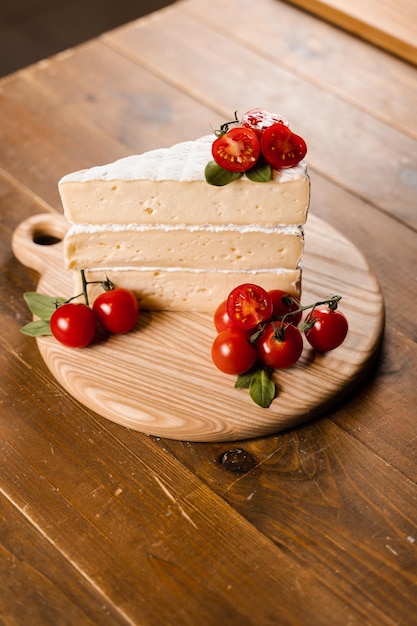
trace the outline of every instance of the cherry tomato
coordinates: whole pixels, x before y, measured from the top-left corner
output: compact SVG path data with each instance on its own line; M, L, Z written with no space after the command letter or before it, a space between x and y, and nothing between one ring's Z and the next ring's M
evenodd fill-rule
M267 162L275 169L279 169L292 167L301 161L306 154L307 150L306 144L303 138L295 134L287 127L281 123L277 123L267 128L263 133L261 141L261 147L262 153Z
M249 283L245 283L233 289L230 293L227 300L227 312L231 320L234 327L246 330L254 329L259 323L266 321L271 317L273 308L272 301L267 291L261 287L257 285Z
M253 167L256 163L260 155L260 144L255 132L248 128L236 127L229 130L214 141L212 147L212 155L217 164L227 170L235 172L243 172Z
M224 300L217 308L214 314L214 324L216 329L219 333L224 330L233 326L233 324L228 314L227 309L227 300Z
M255 346L249 343L248 336L246 332L235 329L229 328L219 333L212 344L211 354L214 365L221 371L228 374L238 375L247 371L253 367L257 359L257 350Z
M139 307L138 302L135 296L130 290L119 288L115 288L100 294L93 303L93 310L98 321L105 330L114 334L120 334L129 332L135 325L137 321L139 313Z
M332 350L340 346L345 339L348 331L348 323L346 318L343 313L338 310L332 310L328 307L315 307L306 318L306 322L315 322L311 329L305 331L305 335L308 341L314 349L320 352L324 352Z
M268 292L272 300L273 306L273 311L272 316L275 318L281 318L285 315L300 308L300 302L297 297L285 291L276 289ZM302 312L301 311L293 315L288 315L285 321L294 325L297 326L301 320L302 316Z
M61 343L67 346L76 348L86 346L91 343L95 336L97 325L96 319L93 310L85 304L81 303L67 303L58 307L53 313L50 320L50 326L53 336Z
M302 336L297 327L291 324L284 323L284 327L280 321L268 324L256 343L259 357L264 364L274 369L280 369L287 368L295 364L300 357L303 349L303 343Z
M255 108L248 111L242 116L241 121L243 126L253 129L260 140L264 130L273 124L278 123L288 126L289 122L283 117L260 108Z

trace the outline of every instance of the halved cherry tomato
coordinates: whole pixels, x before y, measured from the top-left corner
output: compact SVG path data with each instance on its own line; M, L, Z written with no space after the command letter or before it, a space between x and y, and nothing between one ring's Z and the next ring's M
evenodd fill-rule
M348 331L348 323L346 318L342 312L337 309L333 310L328 307L315 307L306 318L306 323L313 323L311 329L305 331L305 335L308 341L314 349L320 352L324 352L332 350L340 346L345 339Z
M289 124L288 120L282 116L265 110L260 108L253 108L245 113L241 118L241 122L243 126L253 129L260 140L265 129L276 123L280 123L287 127Z
M268 324L261 335L256 342L259 358L266 365L274 369L281 369L290 367L296 363L300 357L303 349L303 343L302 336L297 327L291 324L283 323L279 322L273 322Z
M281 123L277 123L272 125L264 131L261 139L261 147L262 153L267 162L275 169L279 169L293 167L303 159L307 152L307 147L303 138L297 135Z
M115 288L100 294L93 303L93 310L99 323L105 329L109 332L116 334L128 333L135 325L137 321L139 312L139 307L138 302L134 294L129 290L121 288Z
M53 313L50 320L50 326L53 336L61 343L66 346L75 348L84 347L92 342L96 334L97 322L92 309L83 303L65 303L58 307Z
M212 149L212 155L217 164L227 170L235 172L243 172L253 167L256 163L260 155L260 144L255 132L249 128L239 127L234 127L219 137L213 142Z
M249 342L247 332L236 329L228 328L217 335L212 345L211 354L214 365L221 371L228 374L240 375L253 367L258 357L256 347Z
M258 285L250 283L245 283L231 290L227 300L227 312L231 320L234 327L246 330L254 329L259 323L267 321L271 317L273 308L272 301L267 291Z
M273 311L272 316L275 318L281 318L291 312L300 308L300 302L297 297L282 290L275 289L268 292L272 300L273 306ZM297 326L301 320L302 316L301 310L300 312L293 314L287 316L285 321L294 325Z

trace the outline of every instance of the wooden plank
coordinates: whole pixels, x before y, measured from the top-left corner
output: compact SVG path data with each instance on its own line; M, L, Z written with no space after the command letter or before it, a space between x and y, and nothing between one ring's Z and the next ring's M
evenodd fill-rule
M201 0L183 0L177 7L222 33L230 39L248 47L306 80L320 86L322 90L333 94L372 116L382 120L406 134L417 137L417 106L410 106L410 102L417 102L417 80L414 67L390 55L287 3L276 0L265 0L255 5L249 0L213 0L209 4ZM257 28L253 28L254 17L258 23ZM308 115L307 103L304 109Z
M400 4L395 0L350 0L348 4L342 0L286 0L293 4L317 15L390 52L399 56L412 63L417 64L417 53L415 25L417 21L417 6L414 0L401 0Z
M121 617L91 583L85 579L80 578L79 573L62 553L44 539L35 527L4 496L0 494L0 579L2 583L2 590L0 596L0 611L2 623L7 625L28 624L39 626L47 624L60 624L60 626L71 626L77 623L87 626L96 626L98 614L97 607L101 605L100 624L104 626L114 626L122 623Z
M356 195L363 197L413 226L417 225L415 210L415 185L414 176L417 166L414 140L330 93L323 93L322 89L262 56L214 31L203 23L183 12L172 9L161 14L155 19L130 25L103 38L106 43L150 69L169 83L181 86L188 94L192 85L192 97L219 111L219 102L226 120L238 106L242 111L260 105L287 115L295 131L305 138L309 147L308 160L311 168L322 173ZM392 152L385 149L387 144L398 147L401 158L393 161ZM218 68L211 73L201 72L202 67ZM210 39L211 47L200 46L199 42ZM180 59L193 59L193 63L182 63ZM349 167L344 156L349 150ZM185 30L188 34L186 38L178 36ZM229 90L225 85L234 85Z
M59 178L73 168L74 164L93 161L97 163L104 151L117 157L126 150L117 140L106 136L101 130L87 124L82 119L67 115L58 115L56 100L53 94L46 98L44 93L15 75L7 84L7 98L0 91L0 110L3 123L1 127L1 142L2 160L5 174L18 180L21 186L25 186L47 206L60 210L61 206L57 186Z
M208 132L213 113L202 104L195 103L195 114L190 113L193 99L132 60L94 40L50 60L27 68L19 76L27 84L25 88L40 91L39 97L51 97L55 108L74 124L74 117L82 120L83 124L97 129L106 136L115 140L124 148L124 155L134 152L138 153L155 148L155 140L162 147L168 147L180 138L187 140ZM16 99L24 97L16 93ZM35 106L29 110L37 111Z
M386 617L394 623L404 605L412 612L417 605L412 591L417 581L415 531L413 516L415 481L406 481L390 467L349 438L326 419L319 423L266 439L238 443L236 447L242 450L254 460L253 469L239 473L223 471L218 459L228 448L219 443L203 446L164 441L164 446L191 469L195 469L208 484L253 524L279 545L289 549L307 570L314 569L319 579L325 580L346 598L355 597L358 603L369 608L371 615L376 606L385 607ZM393 599L390 606L383 600L388 596ZM211 465L217 461L218 470L215 474ZM390 510L385 517L383 501ZM264 506L270 511L264 515ZM354 510L361 512L356 517Z
M35 358L30 377L22 360L15 359L9 366L10 379L1 381L4 392L22 386L0 443L2 456L1 487L15 507L80 573L83 579L92 581L113 612L120 611L120 623L156 625L169 622L194 624L199 621L210 626L225 621L242 623L255 613L258 625L271 624L271 613L283 624L303 623L303 615L319 616L323 626L347 618L359 624L367 614L367 603L361 607L356 597L342 598L324 583L316 580L315 572L295 564L289 551L275 545L246 521L201 481L149 438L112 424L107 425L59 394L53 383L49 385L49 402L36 391L47 382ZM391 623L376 609L367 619L370 625ZM25 393L22 384L29 377Z
M415 483L417 479L417 468L415 423L416 415L417 389L410 387L408 381L413 380L417 367L417 352L415 342L397 330L395 325L386 334L376 376L371 376L362 390L352 398L344 411L334 415L335 422L378 453L401 471ZM357 418L359 406L363 416L358 424ZM395 401L391 391L395 387ZM400 419L398 409L401 404Z
M221 119L179 91L166 85L159 79L129 60L103 46L88 43L72 52L60 55L54 61L43 62L16 75L3 84L3 96L0 89L0 112L3 123L0 130L2 162L7 165L7 174L18 180L51 207L62 211L57 185L59 179L68 172L115 160L132 153L139 153L152 148L166 146L210 132L208 125L212 119L215 123Z

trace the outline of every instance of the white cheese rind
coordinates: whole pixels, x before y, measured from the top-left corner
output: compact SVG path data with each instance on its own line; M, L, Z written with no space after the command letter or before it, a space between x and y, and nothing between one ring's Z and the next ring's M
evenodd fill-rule
M64 249L67 268L89 268L101 265L108 267L116 266L149 267L180 267L188 269L215 269L226 270L278 268L293 269L298 267L303 251L303 232L301 227L287 227L261 228L256 226L236 227L231 225L222 227L195 227L161 225L153 227L141 225L117 226L106 227L73 226L65 238Z
M173 268L168 269L164 268L143 269L131 268L108 268L102 267L98 269L86 270L86 277L88 281L103 281L107 277L119 287L132 290L137 297L141 308L147 310L196 311L213 313L217 307L227 296L235 286L248 282L258 284L267 290L281 289L293 295L300 296L301 286L301 270L233 271L190 271ZM103 290L99 284L89 285L89 295L91 303ZM75 288L74 294L82 293L81 275L79 271L73 271Z
M161 148L136 155L127 156L112 163L78 171L65 175L58 184L77 181L84 183L88 181L101 180L111 181L117 179L128 181L143 180L161 181L166 180L175 180L180 182L199 181L205 181L204 169L206 165L212 158L211 147L215 139L215 135L207 135L192 141L178 143L168 148ZM306 163L302 160L297 166L273 172L274 178L279 182L296 179L306 171Z

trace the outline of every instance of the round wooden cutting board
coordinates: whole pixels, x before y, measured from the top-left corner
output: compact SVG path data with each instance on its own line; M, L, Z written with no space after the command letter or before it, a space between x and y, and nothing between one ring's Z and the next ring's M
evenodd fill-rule
M344 296L339 306L349 320L349 332L345 343L335 351L321 355L315 354L306 342L301 360L293 367L273 374L279 392L268 409L259 408L251 399L247 389L234 389L235 377L221 373L212 364L210 354L212 342L216 334L211 315L199 313L142 312L136 329L127 335L109 337L82 349L65 348L52 337L43 337L36 339L41 354L50 371L68 392L87 407L104 417L125 426L151 435L189 441L226 441L247 439L277 432L302 423L323 413L349 393L371 365L383 333L384 317L383 299L378 282L361 252L339 232L310 213L306 230L306 242L303 260L303 290L302 301L304 305L338 294ZM39 272L38 293L68 298L73 295L72 276L64 269L62 241L51 245L44 244L52 236L61 241L69 225L61 215L43 214L34 216L21 223L14 233L12 244L14 254L22 264Z

